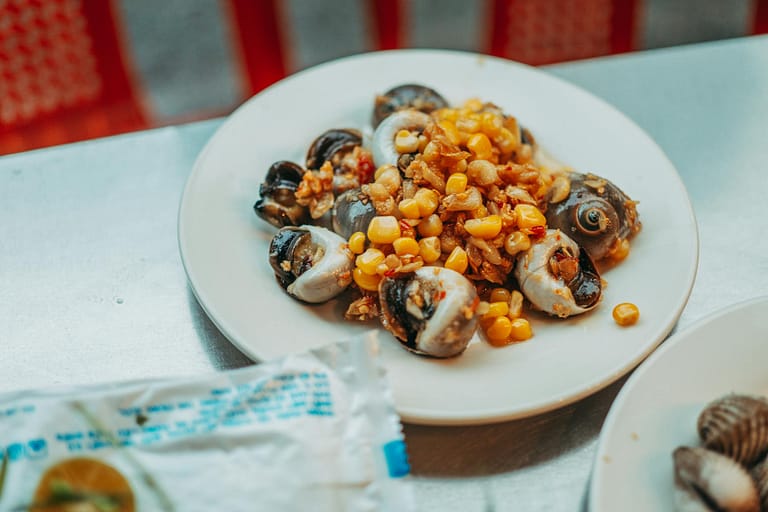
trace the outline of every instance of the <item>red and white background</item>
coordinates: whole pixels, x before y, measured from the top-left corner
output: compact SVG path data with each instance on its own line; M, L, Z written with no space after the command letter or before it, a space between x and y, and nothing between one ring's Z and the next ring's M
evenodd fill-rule
M162 0L0 0L0 154L226 114L254 93L290 73L338 57L376 50L398 48L446 48L481 52L539 65L666 46L768 32L768 0Z

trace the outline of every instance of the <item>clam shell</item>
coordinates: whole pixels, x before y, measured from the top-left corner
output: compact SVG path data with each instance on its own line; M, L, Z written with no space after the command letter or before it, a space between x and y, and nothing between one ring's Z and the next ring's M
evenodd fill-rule
M699 447L678 447L673 454L675 473L675 502L677 510L688 512L701 511L760 512L760 505L758 491L752 478L745 468L731 459L719 453Z
M743 395L731 394L714 401L707 406L701 413L698 419L697 425L700 438L707 448L724 454L748 466L758 461L768 450L768 401L762 398Z
M762 509L764 511L768 511L768 457L752 469L752 475L756 483L760 498Z

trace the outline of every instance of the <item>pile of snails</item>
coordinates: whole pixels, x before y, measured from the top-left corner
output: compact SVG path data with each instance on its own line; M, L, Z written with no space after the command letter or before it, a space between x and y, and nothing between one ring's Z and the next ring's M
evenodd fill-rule
M697 428L701 445L693 447L683 446L677 448L673 453L674 467L675 503L678 511L768 512L768 402L766 398L740 394L730 394L717 399L707 405L698 417Z
M463 353L482 319L481 299L494 286L503 286L522 294L531 307L561 318L591 311L601 302L603 282L596 263L628 251L629 239L642 229L634 201L610 181L592 174L579 174L548 157L528 130L494 104L476 101L474 110L464 107L469 124L490 121L498 123L492 129L508 138L480 136L486 147L477 149L465 133L444 122L450 105L439 93L423 85L404 84L374 98L369 136L365 135L366 127L328 129L311 144L303 164L282 160L270 166L254 206L256 215L278 229L270 244L269 261L278 282L290 296L305 303L322 303L352 289L347 318L377 318L408 350L431 357L451 357ZM372 238L370 226L385 217L400 236L413 238L409 246L430 243L437 247L429 258L417 249L401 253L391 245ZM353 235L369 233L364 246L386 257L377 273L360 274L360 253L351 249ZM434 210L422 216L405 214L402 205L423 191L437 198ZM493 218L503 229L488 237L470 236L467 227L480 218ZM519 204L537 210L543 224L523 229L516 225ZM431 236L420 228L427 217L436 218L443 230L439 236ZM460 193L449 193L448 179L455 173L466 175ZM469 263L457 271L450 259L457 245ZM513 248L509 242L514 230L525 234L525 246Z

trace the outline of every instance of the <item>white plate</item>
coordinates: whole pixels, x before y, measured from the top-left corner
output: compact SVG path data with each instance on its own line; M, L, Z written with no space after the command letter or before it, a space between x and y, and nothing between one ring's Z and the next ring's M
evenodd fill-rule
M697 416L708 402L732 392L768 396L768 372L765 365L768 360L768 296L736 305L717 313L674 335L636 370L621 390L606 419L599 442L590 488L590 508L591 512L614 511L659 511L673 509L673 471L672 452L678 445L699 446L696 428Z
M462 357L446 361L429 360L404 351L386 332L383 354L390 373L397 409L406 421L433 424L467 424L506 420L542 412L575 401L611 383L645 358L672 328L688 298L696 272L698 249L696 224L687 194L675 169L655 143L641 129L609 105L578 88L539 70L499 59L451 51L404 50L356 56L322 65L285 79L242 105L219 129L198 158L184 192L179 213L179 245L185 269L200 304L223 333L246 354L258 359L267 359L333 342L369 328L342 320L345 305L336 302L309 308L288 297L277 285L267 261L268 243L275 230L256 217L251 209L268 166L279 158L302 162L311 140L330 127L365 127L369 121L374 95L401 83L418 82L433 86L453 103L475 96L494 102L519 118L554 155L582 171L591 171L612 180L637 201L644 229L635 240L628 261L604 274L608 282L603 304L594 313L564 322L534 318L535 337L525 343L497 350L476 340ZM639 305L642 320L633 328L621 329L610 319L612 306L623 301Z

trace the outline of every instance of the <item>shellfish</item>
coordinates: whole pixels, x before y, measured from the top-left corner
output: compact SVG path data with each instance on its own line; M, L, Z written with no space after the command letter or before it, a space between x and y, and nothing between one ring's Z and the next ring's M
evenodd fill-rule
M636 202L632 200L610 181L592 174L582 174L573 172L568 174L570 185L570 192L564 200L549 204L546 211L547 224L550 228L559 229L575 241L587 251L594 260L598 261L610 255L623 241L628 239L639 231L641 227L636 208Z
M678 511L698 511L759 512L760 508L758 492L754 482L749 474L741 465L721 454L699 447L679 447L673 453L675 472L675 500Z
M347 190L358 187L369 179L374 169L366 167L372 166L370 154L362 148L363 140L361 132L354 129L331 129L324 132L313 141L306 155L306 168L312 170L320 169L326 162L330 162L333 169L333 194L339 194Z
M760 498L762 510L768 511L768 457L755 466L752 471L752 475L757 487Z
M589 255L574 241L557 229L549 229L541 239L534 241L529 249L519 254L513 272L522 293L537 308L550 314L562 318L586 312L597 306L602 296L602 283L598 272Z
M253 206L255 214L272 225L279 228L285 226L298 225L303 223L310 217L307 208L297 203L295 194L305 170L295 163L288 161L277 161L269 168L264 182L260 185L259 192L260 197Z
M321 303L327 301L341 293L352 282L353 256L346 243L339 235L319 226L288 226L280 229L271 240L269 251L269 260L278 281L290 296L309 303Z
M371 199L359 189L351 189L338 196L335 200L332 212L332 220L333 230L347 240L355 231L366 232L370 221L376 216L377 212Z
M372 147L373 161L377 168L387 164L397 166L402 171L410 161L411 156L407 154L400 155L395 146L395 137L400 130L421 131L431 122L431 116L416 110L401 110L387 117L375 130L372 137Z
M372 121L374 127L376 127L386 118L395 112L406 109L414 109L428 114L434 110L448 106L448 102L438 93L434 90L428 87L417 84L404 84L395 87L389 90L382 95L377 96L375 100Z
M732 394L720 398L710 403L700 414L697 421L697 427L700 438L707 448L724 454L748 466L756 462L768 452L768 403L767 399L744 395Z
M474 285L461 274L446 268L426 266L411 273L384 277L379 284L379 297L381 312L381 322L402 344L405 348L418 354L442 358L460 355L466 348L477 327L478 321L474 311L479 299Z

